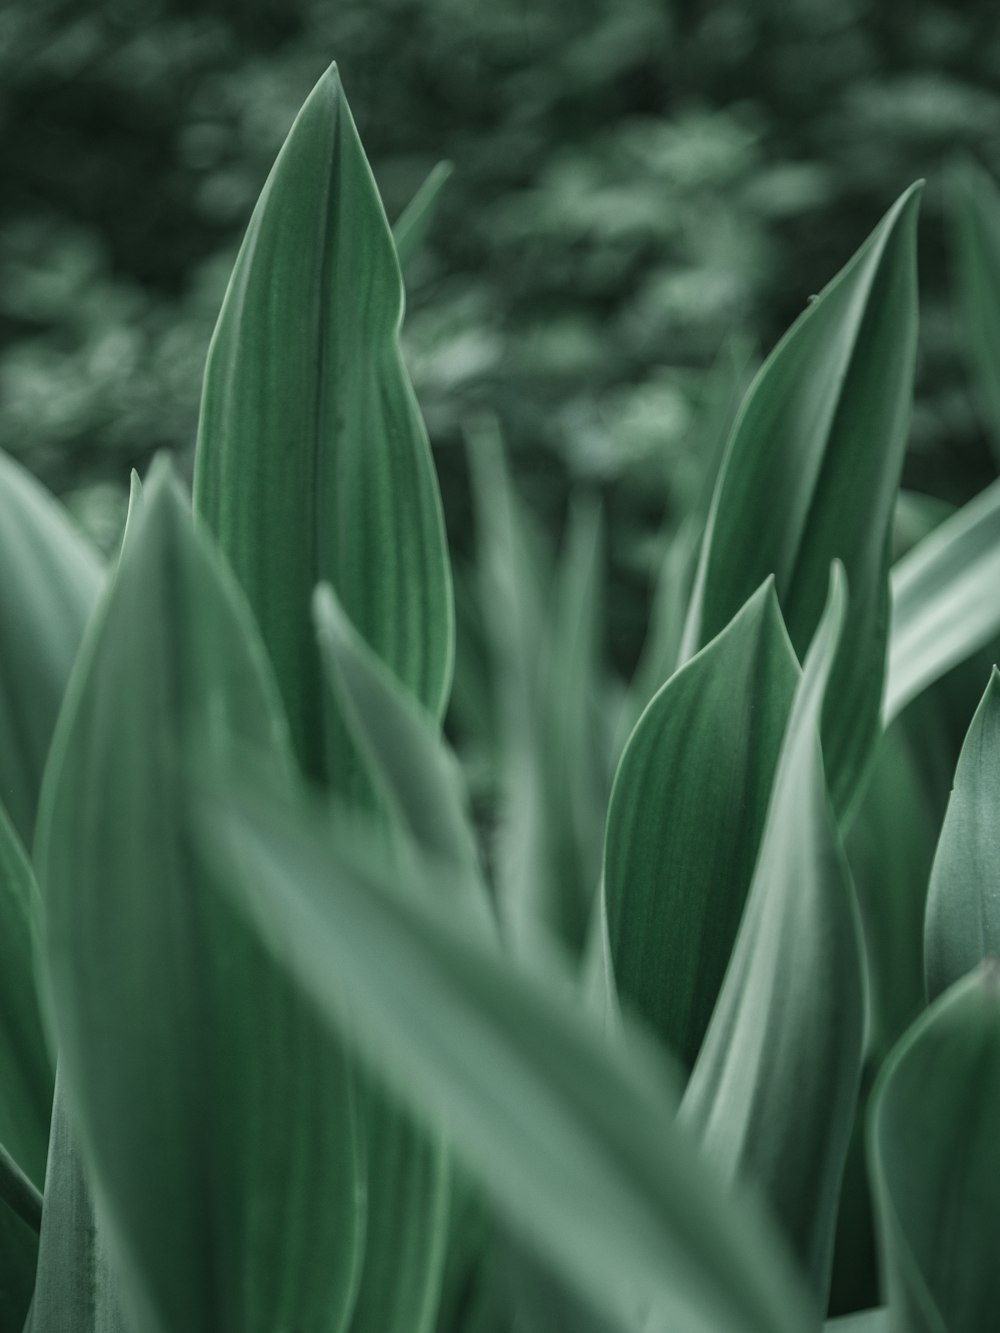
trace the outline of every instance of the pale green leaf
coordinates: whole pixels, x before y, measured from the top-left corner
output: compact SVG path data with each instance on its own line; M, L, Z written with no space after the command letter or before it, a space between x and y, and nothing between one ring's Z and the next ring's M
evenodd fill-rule
M78 1141L106 1212L108 1236L121 1263L125 1309L143 1332L270 1333L282 1327L341 1333L349 1315L357 1278L363 1198L352 1075L338 1050L215 886L181 816L186 800L183 755L240 756L249 747L286 778L290 762L278 698L245 604L204 536L196 531L173 482L162 471L150 482L95 632L78 662L54 743L40 809L37 866L47 910L46 950L54 1021Z
M394 224L392 232L400 267L405 272L423 246L435 218L441 192L453 174L454 168L452 162L442 161L436 164Z
M449 689L453 646L452 598L439 495L424 426L401 357L402 283L391 234L335 68L320 79L294 123L254 212L224 302L208 358L196 458L195 501L249 598L276 672L299 759L312 776L331 777L324 716L330 704L321 683L319 656L309 625L309 602L316 583L329 581L366 642L433 715L441 716Z
M824 719L824 752L834 801L839 811L847 809L877 736L887 634L889 535L909 423L917 330L916 245L917 184L898 200L857 253L797 320L766 361L749 392L733 432L714 497L685 636L687 657L721 630L766 577L773 574L789 633L800 660L813 636L824 604L829 565L837 557L844 563L851 592L851 615L829 691Z
M614 783L607 820L604 877L608 935L618 991L690 1070L701 1043L729 960L753 872L778 756L799 672L770 581L760 588L723 632L665 684L646 709L624 751Z
M890 1333L889 1312L883 1308L864 1311L830 1320L824 1325L825 1333Z

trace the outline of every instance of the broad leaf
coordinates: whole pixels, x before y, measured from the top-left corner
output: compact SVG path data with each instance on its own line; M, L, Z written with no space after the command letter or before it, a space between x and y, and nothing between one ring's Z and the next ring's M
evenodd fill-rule
M690 1070L701 1043L731 954L756 859L778 756L798 675L771 581L759 589L724 632L670 679L647 707L624 751L614 783L607 820L604 871L608 934L617 990Z
M887 633L890 524L904 455L912 392L917 324L915 237L919 186L914 186L899 199L853 258L798 319L766 361L749 392L733 433L714 497L685 636L686 656L718 634L765 578L772 573L789 633L800 660L813 636L824 604L829 566L834 557L843 561L851 591L851 614L829 690L824 721L824 752L836 808L846 810L877 736Z
M995 594L1000 578L1000 482L995 483L942 523L893 567L891 575L892 605L889 652L883 712L886 725L923 689L990 641L1000 630L1000 601Z
M63 510L19 464L0 452L0 625L0 794L18 836L27 847L32 843L39 787L61 701L84 630L101 588L102 572L97 555L71 525Z
M879 1216L882 1256L893 1333L979 1333L994 1326L1000 1303L1000 1201L995 1184L1000 1175L1000 1142L996 1130L1000 1109L1000 966L992 959L947 991L901 1040L884 1068L875 1092L869 1137L869 1148Z
M673 1100L656 1061L645 1050L603 1040L567 990L532 970L517 967L429 902L427 893L401 892L377 873L377 859L368 875L344 863L326 823L280 805L269 792L196 792L193 814L230 875L230 889L256 923L261 937L307 989L334 1030L355 1042L376 1068L430 1125L447 1124L454 1151L516 1229L591 1308L614 1319L641 1302L666 1325L697 1333L759 1330L763 1333L802 1333L818 1325L764 1223L740 1194L724 1194L698 1158L691 1138L673 1124Z
M1000 874L1000 838L997 831L1000 812L1000 672L994 667L990 681L973 719L959 758L953 787L935 855L927 901L924 950L928 996L933 999L988 957L1000 955L1000 903L996 892Z
M973 162L964 162L953 171L946 196L951 207L956 255L957 289L961 318L959 322L975 377L975 386L990 427L994 455L1000 462L1000 386L997 381L997 367L1000 362L1000 193L994 180Z
M363 1199L352 1079L344 1058L224 899L186 829L184 763L259 750L271 770L288 776L284 721L247 608L167 475L150 482L99 622L74 673L46 776L40 813L37 866L47 910L46 952L60 1063L89 1175L98 1182L110 1240L122 1263L123 1297L130 1320L143 1329L253 1333L289 1326L341 1333L356 1287Z
M859 1086L865 1027L865 978L861 929L850 877L827 791L818 735L825 694L847 617L843 572L835 565L827 608L806 659L784 739L757 863L729 967L681 1107L682 1119L700 1135L706 1154L727 1179L743 1179L758 1186L772 1208L824 1308L828 1296L837 1208Z
M335 68L321 78L293 125L253 214L219 318L206 368L196 463L195 501L247 594L278 676L299 761L313 776L331 776L323 720L329 704L321 685L318 653L309 625L309 601L316 583L329 580L364 639L431 713L440 717L448 693L452 659L452 600L439 496L427 438L398 347L403 288L392 237Z

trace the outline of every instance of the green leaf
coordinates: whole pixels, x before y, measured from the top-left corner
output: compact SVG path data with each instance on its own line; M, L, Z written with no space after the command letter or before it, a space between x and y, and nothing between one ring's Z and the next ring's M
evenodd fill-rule
M453 174L454 166L450 161L440 161L431 171L393 226L392 232L400 267L405 271L423 247L436 215L441 191Z
M887 724L920 692L954 666L984 646L1000 631L1000 600L994 594L1000 580L1000 480L940 524L891 569L892 604L888 663L883 708L883 719Z
M102 570L96 553L71 525L63 510L19 464L0 452L0 567L4 572L0 585L0 643L2 650L0 673L0 793L16 832L26 847L32 842L41 779L61 701L84 630L101 588Z
M338 1333L345 1327L356 1288L363 1195L352 1078L344 1057L324 1035L313 1015L219 893L184 823L186 763L252 751L287 780L290 764L284 720L249 613L232 580L192 520L172 480L161 470L151 480L94 634L77 665L53 748L40 808L37 867L47 910L46 950L55 1030L80 1145L106 1211L109 1238L122 1261L123 1297L131 1322L143 1329L253 1333L295 1327Z
M887 1309L879 1308L864 1311L827 1321L824 1327L826 1333L890 1333L889 1314Z
M66 1102L62 1075L57 1075L37 1268L30 1319L23 1333L126 1333L137 1326L127 1323L122 1308L118 1262L110 1250L106 1228L97 1222L90 1185Z
M830 786L839 812L847 809L878 733L888 615L888 567L890 526L905 448L912 392L917 325L916 245L917 184L896 202L863 246L798 319L765 362L747 396L733 433L714 498L685 635L685 657L717 634L764 579L772 573L791 640L801 660L818 624L825 598L829 565L835 557L844 563L851 592L851 615L827 698L823 737Z
M29 1224L4 1198L0 1198L0 1262L2 1266L2 1279L0 1283L0 1333L22 1333L31 1303L38 1249L38 1230Z
M729 627L668 681L647 707L623 753L613 787L607 821L604 867L604 887L613 969L620 996L642 1016L689 1070L694 1063L725 973L753 872L781 744L799 672L779 611L772 581L765 583L737 615Z
M1000 462L1000 387L997 382L997 366L1000 362L1000 192L992 178L973 161L959 163L952 171L946 196L952 216L952 230L956 255L957 292L961 318L958 322L962 330L975 379L975 386L989 424L994 455Z
M995 1184L1000 1175L1000 1139L996 1131L1000 1108L1000 969L992 959L948 990L906 1034L886 1063L876 1088L869 1128L869 1152L877 1202L884 1274L893 1333L979 1333L994 1326L1000 1302L1000 1203Z
M53 1086L53 1074L36 989L35 956L42 906L34 876L19 839L0 805L0 1071L0 1142L35 1186L42 1186L46 1165Z
M291 129L253 214L220 315L207 363L196 460L195 501L248 596L276 671L299 760L312 776L331 778L326 741L328 698L321 685L319 657L309 622L310 597L317 582L330 581L361 636L435 717L442 715L449 688L453 646L452 596L439 495L424 426L401 357L402 283L391 234L334 66L318 82Z
M927 899L924 950L928 996L933 999L987 958L1000 954L1000 903L997 898L997 885L1000 874L1000 835L997 818L1000 807L1000 672L994 667L987 688L974 716L963 745L933 865Z
M376 857L368 874L344 863L325 818L310 820L267 793L208 789L195 793L192 813L230 875L228 884L266 942L306 988L332 1027L350 1040L431 1126L446 1124L455 1153L515 1228L591 1308L615 1318L643 1302L667 1325L695 1333L759 1330L763 1333L800 1333L818 1326L780 1251L767 1243L768 1227L743 1196L723 1193L673 1119L673 1099L655 1058L624 1043L608 1043L579 1008L574 992L534 970L517 967L417 891L402 892L378 873Z
M701 1137L705 1153L726 1179L744 1179L758 1187L778 1219L824 1309L828 1296L838 1201L858 1093L863 1052L866 996L861 928L849 874L828 794L818 736L825 694L847 617L843 571L834 565L827 608L808 653L784 737L756 867L728 970L682 1103L681 1116Z

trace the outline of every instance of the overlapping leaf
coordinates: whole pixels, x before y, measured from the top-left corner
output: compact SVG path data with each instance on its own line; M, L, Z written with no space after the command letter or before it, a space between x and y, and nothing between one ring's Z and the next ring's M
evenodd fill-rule
M838 810L847 808L877 735L887 633L889 529L905 448L913 380L917 319L915 227L919 186L914 186L899 199L854 257L810 305L770 355L749 392L732 436L716 490L685 634L686 656L718 634L765 578L773 573L790 637L801 659L819 621L831 559L842 559L851 589L851 616L830 688L824 721L824 748L831 787Z
M613 970L620 995L643 1016L688 1069L693 1064L725 974L755 864L773 778L799 671L770 580L756 592L727 628L660 690L641 718L623 754L613 788L606 828L604 887Z
M608 1044L593 1028L563 988L512 965L428 903L424 893L402 892L379 877L342 864L328 827L276 802L271 792L197 793L195 808L204 835L231 871L230 886L268 944L309 991L333 1028L358 1044L370 1061L431 1124L446 1123L456 1152L518 1230L591 1307L614 1318L642 1303L667 1325L695 1332L803 1333L819 1326L780 1253L768 1243L768 1228L739 1194L725 1195L697 1157L690 1138L673 1124L673 1102L654 1059L624 1044Z
M405 272L423 246L435 217L441 192L453 173L453 164L445 160L436 164L393 226L392 232L400 267Z
M61 1066L75 1114L73 1125L106 1211L108 1236L121 1263L127 1314L140 1328L219 1333L297 1327L340 1333L350 1312L356 1284L362 1201L352 1079L338 1050L323 1037L312 1014L219 894L186 830L184 754L232 755L251 746L277 772L287 773L286 735L276 695L244 604L203 537L198 535L172 482L162 474L150 484L97 629L74 673L42 794L37 863L47 909L47 958Z
M849 874L828 795L819 743L819 727L828 682L846 620L846 593L841 569L834 567L827 609L808 653L783 742L760 851L730 964L681 1107L682 1118L700 1135L706 1154L727 1178L750 1180L763 1192L824 1307L828 1293L837 1207L859 1086L865 1027L864 963L860 924Z
M452 602L439 496L424 429L397 343L402 311L402 284L392 237L335 68L330 68L307 99L272 170L243 243L211 346L205 378L196 463L195 501L246 591L275 667L298 756L309 773L335 779L321 721L327 709L309 617L309 600L318 581L332 582L353 624L404 685L437 717L448 693L452 659Z

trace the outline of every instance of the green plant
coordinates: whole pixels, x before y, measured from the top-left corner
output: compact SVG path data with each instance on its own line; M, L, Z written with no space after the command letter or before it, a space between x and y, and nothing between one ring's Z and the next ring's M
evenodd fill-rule
M920 831L928 773L951 775L948 747L926 747L947 689L1000 630L1000 605L987 596L1000 570L1000 499L993 490L948 519L911 498L900 526L925 533L893 564L891 545L915 360L917 187L906 193L768 357L736 416L710 506L693 501L644 668L624 695L601 678L595 650L600 523L580 508L555 573L508 483L494 422L469 423L493 674L501 820L481 849L469 812L464 773L440 730L454 666L452 584L431 454L398 346L403 289L395 246L334 69L305 103L261 196L229 286L206 370L192 514L165 461L133 485L121 557L108 571L19 465L0 458L0 644L0 925L0 1227L4 1240L0 1332L539 1333L562 1329L798 1333L872 1304L869 1173L887 1302L838 1326L912 1333L974 1333L994 1318L1000 1022L994 886L998 765L995 675L970 727L934 860L925 939Z

